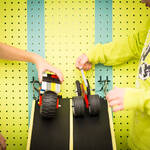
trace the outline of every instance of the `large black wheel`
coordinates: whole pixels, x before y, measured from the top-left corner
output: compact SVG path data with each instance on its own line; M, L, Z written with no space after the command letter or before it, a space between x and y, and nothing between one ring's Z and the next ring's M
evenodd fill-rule
M82 95L80 83L77 79L76 81L76 85L77 91L77 96L81 96Z
M92 117L93 116L99 115L100 107L100 99L98 95L90 95L88 96L89 104L89 113Z
M42 99L42 104L40 108L40 113L43 117L48 118L52 118L56 116L56 112L57 98L57 94L51 91L47 91L43 94Z
M87 90L87 95L90 95L91 94L90 89L90 85L88 79L87 81L87 87L88 85Z
M82 96L76 96L78 97L74 97L72 98L73 106L73 113L75 117L80 117L84 116L85 108L84 101Z

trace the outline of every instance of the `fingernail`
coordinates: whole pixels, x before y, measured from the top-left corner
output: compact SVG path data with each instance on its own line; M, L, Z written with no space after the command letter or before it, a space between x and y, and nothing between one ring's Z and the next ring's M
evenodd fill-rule
M80 71L82 68L82 66L79 66Z

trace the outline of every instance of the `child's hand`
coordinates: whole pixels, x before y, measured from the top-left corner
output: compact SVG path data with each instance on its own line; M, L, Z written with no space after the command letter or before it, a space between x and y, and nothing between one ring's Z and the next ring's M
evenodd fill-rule
M89 61L87 56L84 54L83 54L77 58L76 63L76 68L86 70L90 70L92 66L92 65Z
M61 84L64 80L64 78L62 72L56 68L52 66L45 60L41 57L37 55L36 54L35 62L34 60L37 69L38 71L38 76L39 82L42 82L42 74L47 71L55 73L58 77L61 82Z
M113 90L109 91L107 95L106 94L106 98L108 102L110 107L113 107L113 111L115 112L121 110L125 109L124 108L123 101L124 101L125 89L123 88L114 88Z
M0 150L6 150L6 141L4 137L0 134Z

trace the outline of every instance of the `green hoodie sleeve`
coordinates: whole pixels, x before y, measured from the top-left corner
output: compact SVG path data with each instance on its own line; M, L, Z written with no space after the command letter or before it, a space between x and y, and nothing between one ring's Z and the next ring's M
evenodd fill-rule
M89 61L93 64L101 63L108 66L118 65L127 62L128 60L135 59L140 59L141 52L145 41L148 30L145 30L141 31L129 36L124 39L119 40L102 45L103 44L98 44L93 47L88 53L87 55L89 59Z
M126 88L126 90L124 100L124 108L127 109L138 109L139 111L147 113L149 116L150 114L150 91L148 90L141 89L131 88Z

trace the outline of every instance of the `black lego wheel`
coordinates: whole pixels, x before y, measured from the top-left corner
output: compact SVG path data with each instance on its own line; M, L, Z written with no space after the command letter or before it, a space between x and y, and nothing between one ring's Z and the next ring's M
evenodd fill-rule
M90 95L88 96L89 104L89 113L92 117L93 116L99 115L100 107L100 99L98 95Z
M80 83L77 79L76 81L76 85L77 91L77 96L81 96L82 95Z
M82 96L76 96L78 97L74 97L72 98L73 106L73 113L75 117L80 117L84 116L85 108L84 101Z
M40 108L40 113L43 117L48 118L52 118L56 116L56 112L57 98L57 94L51 91L47 91L43 94L42 99L42 104Z
M87 95L90 95L90 85L88 79L87 81L87 87L88 85L87 90Z

